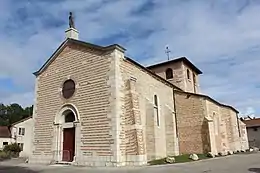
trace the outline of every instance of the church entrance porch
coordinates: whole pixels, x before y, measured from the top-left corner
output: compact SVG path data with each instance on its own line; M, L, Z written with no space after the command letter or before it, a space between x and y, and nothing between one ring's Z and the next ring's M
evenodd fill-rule
M53 147L53 160L55 163L66 162L74 162L78 153L77 150L79 146L78 146L76 142L77 136L81 135L80 134L80 126L77 112L74 106L69 105L65 105L61 110L56 116L54 124L54 142L55 140Z

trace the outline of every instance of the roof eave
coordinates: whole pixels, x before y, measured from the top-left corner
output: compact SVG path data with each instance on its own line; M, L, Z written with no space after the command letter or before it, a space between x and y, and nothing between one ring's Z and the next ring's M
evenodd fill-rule
M185 57L183 56L181 57L167 61L151 65L146 67L147 69L148 67L148 69L157 67L162 66L169 63L180 62L185 62L198 74L202 74L204 73L191 62Z
M238 113L240 112L233 107L228 105L226 105L221 103L217 101L209 96L201 94L196 93L192 93L183 91L179 91L179 92L191 95L198 96L205 98L212 101L218 105L223 107L227 107L233 110L234 112Z
M105 51L113 50L116 49L122 52L125 52L126 50L125 48L117 44L110 45L105 47L89 43L82 41L69 38L67 38L56 50L50 57L41 67L38 71L32 73L36 76L36 77L40 75L45 68L51 63L53 58L54 58L56 54L58 54L67 43L68 42L70 41L75 43L82 44L82 45L94 48L98 50Z

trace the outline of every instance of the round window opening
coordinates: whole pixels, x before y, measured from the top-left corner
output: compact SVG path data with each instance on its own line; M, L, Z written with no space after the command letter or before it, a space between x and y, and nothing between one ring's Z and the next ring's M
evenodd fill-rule
M66 80L63 85L62 92L64 98L67 99L68 99L73 96L73 95L75 91L75 82L73 80L69 79L70 80Z

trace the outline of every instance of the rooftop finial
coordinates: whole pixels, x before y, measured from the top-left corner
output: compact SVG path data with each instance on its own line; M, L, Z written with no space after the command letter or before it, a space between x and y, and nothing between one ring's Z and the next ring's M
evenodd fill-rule
M73 12L69 12L69 28L65 31L66 35L66 38L74 39L78 40L79 32L76 30L74 21L74 17L72 13Z
M69 15L69 26L70 28L74 28L75 30L74 18L72 12L70 12Z
M168 60L170 60L170 52L171 52L168 46L166 46L166 48L165 52L167 55Z

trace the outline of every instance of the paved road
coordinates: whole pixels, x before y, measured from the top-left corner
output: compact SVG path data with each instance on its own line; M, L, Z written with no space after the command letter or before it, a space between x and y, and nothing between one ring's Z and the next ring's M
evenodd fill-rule
M121 173L128 173L132 172L139 173L196 173L252 173L260 173L260 153L254 153L252 154L242 154L212 159L189 163L176 164L170 165L166 165L150 166L134 168L95 168L77 167L58 165L48 166L38 165L22 164L17 161L13 161L3 162L0 163L0 173L75 173L73 172L82 173L86 172L89 173L108 173L112 172Z

